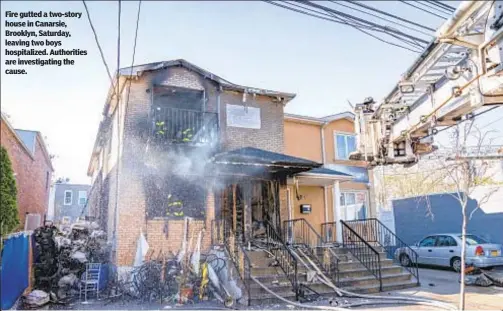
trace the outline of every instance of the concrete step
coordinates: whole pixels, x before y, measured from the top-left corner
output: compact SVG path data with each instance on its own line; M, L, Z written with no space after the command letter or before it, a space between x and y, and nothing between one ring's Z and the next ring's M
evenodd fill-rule
M391 291L404 289L416 287L418 286L417 282L415 279L411 279L408 281L399 282L395 282L384 284L383 282L383 291ZM344 289L351 292L360 293L370 294L374 293L378 293L380 292L378 283L377 285L372 285L353 287L344 287Z
M363 267L363 264L359 261L358 260L353 258L352 261L343 261L339 262L339 271L351 270L355 269L359 267ZM390 266L394 263L391 259L381 259L381 268L385 267Z
M248 251L246 252L248 257L249 257L250 261L258 261L268 259L270 259L269 255L267 252L258 250L256 251Z
M418 286L416 280L409 277L403 276L403 273L394 275L383 277L383 291L389 291L410 288ZM278 298L264 290L257 284L252 282L250 288L252 305L269 304L281 302ZM265 280L272 278L268 276L258 280L283 298L293 301L295 301L295 294L292 290L291 284L283 283L285 284L272 285ZM367 285L347 286L338 285L342 288L351 292L367 294L376 293L380 292L379 283L377 282L366 284ZM330 296L334 295L334 290L320 282L312 283L303 282L322 296ZM302 279L298 280L302 282ZM286 280L281 278L279 279Z
M363 287L371 285L379 285L379 280L373 275L368 276L356 277L339 278L339 285L343 287ZM386 284L397 283L406 281L410 281L411 277L410 273L404 272L400 272L402 273L390 274L381 276L383 285Z
M339 273L339 278L358 277L368 276L372 275L370 271L361 265L360 267L353 269L341 270ZM382 276L388 275L391 274L397 274L403 272L403 268L399 266L393 265L389 265L391 266L387 266L381 267L381 272Z

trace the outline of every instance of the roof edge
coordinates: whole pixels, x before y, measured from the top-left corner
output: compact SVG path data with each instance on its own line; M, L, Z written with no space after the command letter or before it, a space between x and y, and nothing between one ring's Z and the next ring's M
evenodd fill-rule
M321 124L327 123L338 120L345 119L352 121L354 121L355 117L355 115L351 112L347 111L323 117L314 117L303 115L294 114L288 113L284 113L284 119L293 120L306 121Z
M1 120L5 123L7 127L13 134L15 138L29 156L32 160L34 160L34 156L30 150L22 140L16 132L15 130L2 111L1 116Z

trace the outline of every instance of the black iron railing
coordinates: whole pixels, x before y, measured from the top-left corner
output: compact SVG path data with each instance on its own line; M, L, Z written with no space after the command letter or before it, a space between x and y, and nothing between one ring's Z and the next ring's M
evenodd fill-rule
M216 113L165 107L155 107L153 114L153 133L158 142L162 142L172 144L185 144L206 145L214 143L218 137L218 114Z
M295 257L292 253L279 234L268 220L265 220L264 223L266 231L267 241L267 245L268 251L274 255L275 259L280 267L283 271L291 283L296 296L296 300L298 300L299 291L298 280L298 266L297 261Z
M416 278L418 286L420 282L419 280L418 257L417 253L413 250L395 234L379 220L374 218L369 219L348 221L345 223L350 227L368 242L376 244L380 246L385 250L388 257L401 264L410 273Z
M321 224L321 232L323 239L325 243L337 243L336 237L337 229L337 223L335 222L327 222Z
M226 222L224 222L223 227L227 227L223 229L223 238L224 246L228 254L238 273L242 283L245 288L247 295L247 304L250 305L251 297L250 285L251 279L250 275L251 271L251 262L242 244L229 226L226 226Z
M382 291L381 265L379 252L373 247L363 238L350 226L345 222L341 220L343 246L359 261L366 267L368 271L374 275L379 282L380 291Z
M338 276L339 259L335 253L330 248L326 246L321 235L315 230L309 222L303 219L284 220L284 234L287 244L294 246L304 246L304 249L308 251L311 258L313 258L316 264L322 267L324 273L332 279L337 282Z

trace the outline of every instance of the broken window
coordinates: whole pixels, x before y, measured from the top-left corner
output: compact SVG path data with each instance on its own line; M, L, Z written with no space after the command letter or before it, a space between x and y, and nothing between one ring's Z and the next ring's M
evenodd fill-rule
M217 127L217 114L204 112L204 100L205 96L203 91L174 87L158 87L155 92L153 104L153 129L154 135L158 140L171 143L189 143L193 142L200 143L205 143L210 139Z
M185 217L189 217L197 219L204 219L206 207L206 190L203 183L186 176L169 175L171 176L163 178L157 177L148 177L145 183L147 198L147 219L159 218L182 219Z

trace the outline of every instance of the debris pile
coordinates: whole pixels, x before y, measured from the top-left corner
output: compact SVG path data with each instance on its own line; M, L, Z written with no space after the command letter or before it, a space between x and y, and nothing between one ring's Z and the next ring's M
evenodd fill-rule
M188 239L188 234L184 234L180 251L176 254L150 250L146 251L142 260L135 261L136 265L126 276L109 287L109 297L111 302L120 300L124 303L135 300L139 300L143 302L158 302L178 305L191 304L212 299L216 299L227 306L233 305L235 301L241 297L241 293L235 289L236 285L228 280L227 269L227 262L223 252L201 254L201 243L204 232L204 228L198 235L194 230ZM142 253L142 248L149 249L148 244L144 245L142 233L138 240L138 247L137 254ZM186 222L186 230L188 226Z
M50 301L55 302L65 302L78 295L79 282L88 262L99 263L107 263L109 258L109 246L106 241L106 235L104 231L100 230L98 225L92 222L82 221L71 226L59 229L52 224L41 227L34 231L34 290L24 298L24 302L27 308L40 307L40 303L46 304ZM43 295L44 299L36 298Z
M465 278L464 280L466 285L471 285L484 287L495 286L499 287L503 287L503 272L494 271L481 269L471 266L472 267L467 267L466 272Z

